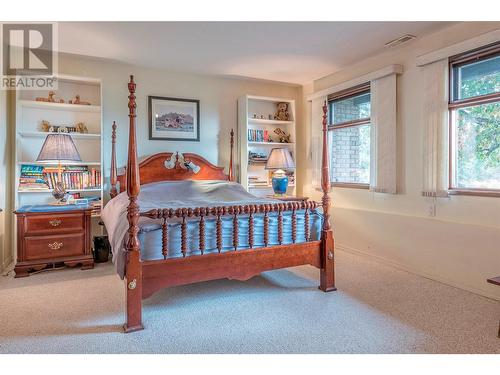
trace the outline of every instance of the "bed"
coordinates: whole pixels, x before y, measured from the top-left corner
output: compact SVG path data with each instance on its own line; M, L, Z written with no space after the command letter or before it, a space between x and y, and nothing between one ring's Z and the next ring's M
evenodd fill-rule
M126 314L125 333L143 329L142 316L142 300L163 288L223 278L246 280L264 271L308 264L320 269L320 289L325 292L336 290L334 276L334 244L329 215L330 207L327 139L326 104L323 109L322 201L289 202L255 197L233 180L233 160L234 132L230 134L231 153L228 174L224 174L224 168L212 164L199 155L189 153L183 154L169 152L154 154L139 163L137 156L135 84L132 75L128 84L129 129L128 160L123 173L118 174L116 162L116 124L112 124L111 199L102 210L102 217L108 233L118 274L126 281Z

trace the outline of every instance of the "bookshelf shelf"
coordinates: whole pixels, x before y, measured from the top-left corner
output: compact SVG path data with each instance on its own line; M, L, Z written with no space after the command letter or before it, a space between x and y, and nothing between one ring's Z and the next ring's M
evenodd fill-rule
M248 123L251 124L273 125L293 125L294 123L294 121L286 121L276 120L262 119L252 118L248 118Z
M87 133L67 133L70 134L72 138L77 139L93 139L98 140L101 138L101 134ZM20 137L29 137L44 138L49 134L53 134L48 132L30 131L26 131L24 132L19 132Z
M263 142L249 141L248 144L251 145L255 145L270 146L274 146L278 145L287 146L293 145L296 143L290 143L272 142Z
M18 189L19 194L20 193L50 193L53 191L50 189ZM65 189L69 192L100 192L102 188L94 188L92 189Z
M18 165L34 165L51 166L49 167L57 166L57 163L49 163L33 161L34 162L28 161L23 161L18 163ZM100 166L102 162L89 162L81 161L83 162L67 164L73 166Z
M101 113L101 107L93 105L83 105L63 103L44 102L32 100L19 100L18 102L20 106L24 107L37 109L44 110L54 110L74 112L88 112Z

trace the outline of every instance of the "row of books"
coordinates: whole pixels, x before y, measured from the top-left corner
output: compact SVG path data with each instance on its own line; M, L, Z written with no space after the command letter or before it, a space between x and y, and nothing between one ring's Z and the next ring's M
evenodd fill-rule
M19 185L20 189L47 189L47 185L43 173L44 167L36 165L22 165L20 174Z
M70 190L81 189L98 189L101 185L101 171L94 168L89 170L88 166L66 166L62 174L62 181L66 189ZM58 181L58 172L57 168L52 167L50 168L45 168L43 173L49 189L53 189Z
M42 190L53 189L59 179L57 167L45 167L37 165L22 165L20 174L19 185L20 190L34 190L38 189ZM101 185L101 171L94 168L89 170L88 166L65 166L62 172L62 181L66 189L70 190L91 189L99 189Z
M253 142L269 142L270 140L268 130L250 129L248 129L248 141Z

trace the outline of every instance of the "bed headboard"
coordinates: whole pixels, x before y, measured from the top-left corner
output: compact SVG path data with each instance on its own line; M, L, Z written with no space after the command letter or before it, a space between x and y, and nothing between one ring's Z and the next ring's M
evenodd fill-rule
M141 161L138 166L139 172L140 185L156 182L165 181L192 180L224 180L233 181L233 159L234 137L234 130L230 131L230 153L229 174L224 173L224 167L219 167L214 165L199 155L192 153L183 153L184 160L181 159L178 152L165 152L154 154ZM119 192L125 191L127 187L126 167L120 175L116 168L116 124L113 122L112 131L112 155L110 181L111 186L110 193L112 199L118 194L117 183L119 183ZM199 171L196 173L192 170L185 167L183 161L190 162L199 167ZM166 164L171 160L173 155L175 162L173 167L167 168Z

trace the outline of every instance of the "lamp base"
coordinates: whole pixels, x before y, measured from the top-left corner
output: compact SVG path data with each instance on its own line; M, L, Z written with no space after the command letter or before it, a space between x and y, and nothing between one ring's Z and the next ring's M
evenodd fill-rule
M275 196L282 196L286 195L287 190L288 186L288 178L286 175L282 176L278 176L274 175L272 178L272 185Z
M57 182L54 187L53 191L52 192L53 197L58 201L52 204L54 205L63 205L67 204L65 197L67 192L64 186L61 182Z

